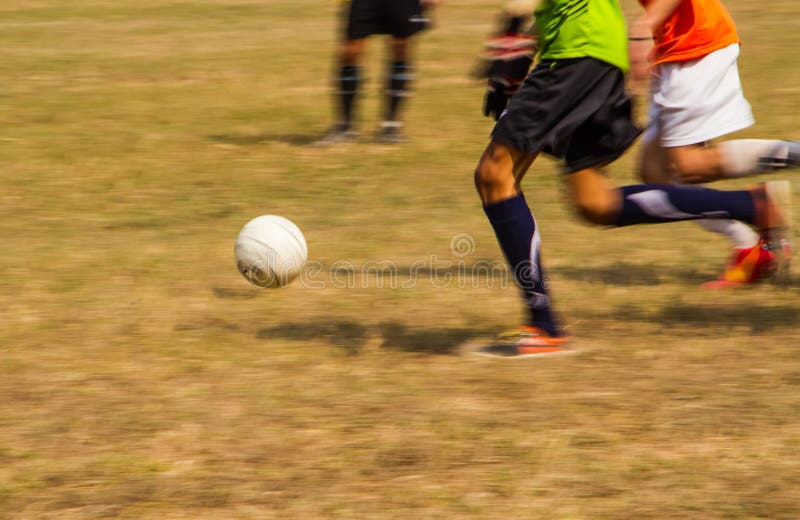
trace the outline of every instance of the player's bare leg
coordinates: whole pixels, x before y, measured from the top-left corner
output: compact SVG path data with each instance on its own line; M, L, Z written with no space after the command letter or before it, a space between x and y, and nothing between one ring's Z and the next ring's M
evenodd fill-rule
M535 159L537 155L527 153L494 141L492 141L485 149L475 173L475 186L484 206L517 196L521 193L520 182Z
M591 223L601 225L616 225L622 203L622 194L604 174L599 168L588 168L570 174L566 176L568 191L573 205L582 217Z
M639 172L639 177L643 182L653 184L664 184L674 182L673 176L674 176L668 155L667 150L660 145L657 139L647 141L642 140L640 149Z

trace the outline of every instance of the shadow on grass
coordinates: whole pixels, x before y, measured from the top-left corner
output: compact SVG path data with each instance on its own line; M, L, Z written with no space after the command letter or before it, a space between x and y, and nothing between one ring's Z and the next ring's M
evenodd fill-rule
M277 142L300 146L304 146L309 145L319 139L322 135L284 134L276 134L259 133L255 134L218 134L206 136L210 141L222 144L241 146L248 146L271 142Z
M335 321L308 323L296 322L283 323L272 327L260 329L255 336L260 339L278 338L299 341L318 341L322 340L344 349L351 355L358 355L369 338L377 336L381 339L381 348L437 355L448 355L456 353L460 345L467 340L485 334L480 331L468 329L433 329L413 328L405 325L389 322L376 325L365 325L352 321Z
M381 347L411 352L435 354L451 354L456 353L461 344L474 337L486 335L486 332L470 329L452 328L448 329L444 328L428 329L411 328L404 325L393 323L382 323L378 328L383 339Z
M653 312L648 312L647 308L630 305L613 309L615 318L630 321L648 322L661 325L666 328L693 327L700 329L711 327L719 327L730 328L749 327L754 334L766 333L778 329L796 328L800 322L800 308L788 305L769 306L745 305L737 307L706 305L671 304Z
M668 283L673 284L677 279L681 284L694 285L699 285L714 278L714 274L679 268L666 268L662 266L639 265L624 263L618 263L613 265L584 267L572 266L564 266L550 269L553 273L571 280L621 286L647 285L652 286Z

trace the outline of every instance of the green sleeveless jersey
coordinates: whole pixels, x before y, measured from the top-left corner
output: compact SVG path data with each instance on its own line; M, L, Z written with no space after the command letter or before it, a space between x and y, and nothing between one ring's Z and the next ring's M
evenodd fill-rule
M626 23L617 0L541 0L535 12L541 49L540 58L554 60L587 57L595 58L620 68L624 72L628 72L629 66Z

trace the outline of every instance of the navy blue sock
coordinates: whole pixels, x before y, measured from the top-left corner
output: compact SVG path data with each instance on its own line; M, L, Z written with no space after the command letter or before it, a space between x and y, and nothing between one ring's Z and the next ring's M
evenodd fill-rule
M485 206L484 210L494 230L501 247L514 274L516 282L523 291L525 302L530 313L530 325L541 328L554 336L561 335L561 330L550 308L550 299L547 293L546 284L540 261L539 248L540 241L534 218L523 196L519 195L509 199Z
M748 191L721 191L698 187L645 184L620 187L623 195L623 203L616 226L624 226L636 224L669 222L707 218L717 218L734 219L750 224L754 224L755 210L752 194Z

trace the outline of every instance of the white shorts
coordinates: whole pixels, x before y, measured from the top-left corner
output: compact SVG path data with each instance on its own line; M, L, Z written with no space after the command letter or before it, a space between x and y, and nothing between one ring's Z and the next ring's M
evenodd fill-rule
M740 45L734 44L697 59L684 62L670 62L657 65L652 70L651 96L647 127L642 140L647 143L659 138L663 147L675 147L696 144L748 127L754 123L750 105L744 97L737 66Z

